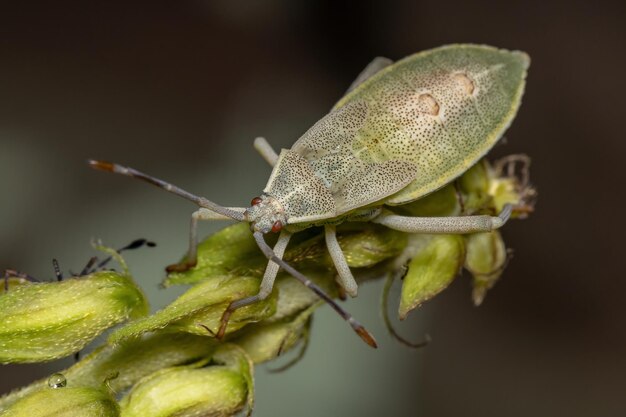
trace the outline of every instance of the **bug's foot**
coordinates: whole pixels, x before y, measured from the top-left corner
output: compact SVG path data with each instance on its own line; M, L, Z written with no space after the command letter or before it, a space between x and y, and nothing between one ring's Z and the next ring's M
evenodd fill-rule
M197 262L197 261L185 261L175 264L168 265L166 268L166 272L168 273L177 272L185 272L191 269L196 266Z
M361 339L371 347L376 348L378 347L375 339L373 335L363 327L361 326L357 328L354 328L355 331Z
M220 320L220 327L216 335L215 334L216 339L221 340L224 338L226 330L230 317L232 313L231 308L232 303L231 303L224 312Z

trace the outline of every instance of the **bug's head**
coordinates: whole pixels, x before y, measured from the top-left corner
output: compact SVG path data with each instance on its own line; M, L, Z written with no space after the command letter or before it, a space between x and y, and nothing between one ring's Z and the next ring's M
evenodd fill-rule
M278 200L270 196L263 194L262 196L253 198L250 206L244 213L245 220L251 223L251 228L255 231L259 231L263 233L278 232L287 224L287 220L284 208Z

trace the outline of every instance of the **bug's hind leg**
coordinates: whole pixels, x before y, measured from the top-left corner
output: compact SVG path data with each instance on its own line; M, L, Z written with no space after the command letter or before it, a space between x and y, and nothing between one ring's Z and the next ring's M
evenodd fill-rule
M353 82L350 86L346 92L346 94L350 92L372 76L393 63L393 61L387 58L383 57L376 57L366 66Z
M262 280L260 286L259 293L253 296L231 302L223 314L220 321L220 327L216 335L218 339L223 338L231 315L238 309L265 299L271 294L274 284L275 279L280 268L277 264L270 260L267 266ZM284 253L292 234L283 229L273 249L276 256L282 259Z
M278 159L278 155L264 137L255 138L253 146L266 161L267 161L269 165L273 167L276 163Z
M198 221L201 220L209 221L220 220L232 220L228 217L217 213L205 208L201 208L192 214L191 219L189 239L189 247L187 256L185 260L179 263L170 265L166 267L166 272L184 272L194 267L197 263L197 235ZM242 208L227 208L230 210L241 212L246 210Z
M325 236L326 244L338 274L337 282L343 290L353 298L357 295L358 286L352 274L336 237L336 227L333 225L325 225Z
M507 204L498 216L481 215L452 217L413 217L396 215L389 211L385 210L377 217L372 221L396 230L409 233L460 234L482 232L488 232L499 228L504 225L511 215L512 209L511 205Z

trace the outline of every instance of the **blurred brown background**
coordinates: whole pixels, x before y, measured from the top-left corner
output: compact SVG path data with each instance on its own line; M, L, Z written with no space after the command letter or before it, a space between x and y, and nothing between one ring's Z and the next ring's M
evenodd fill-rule
M516 254L501 280L479 309L471 306L469 277L463 276L400 328L417 340L427 331L434 338L430 346L416 353L399 346L386 335L377 305L382 283L369 284L347 307L379 336L380 350L368 350L327 308L317 313L310 350L300 364L283 374L273 375L260 366L257 372L257 416L626 416L626 282L619 254L624 247L623 188L626 176L621 168L626 150L622 120L624 116L626 15L620 2L561 1L538 4L524 1L491 2L447 1L348 2L279 0L252 2L217 1L163 2L0 2L0 263L0 268L18 268L38 277L53 277L50 260L56 256L64 269L79 269L92 254L88 241L94 236L116 247L142 236L155 240L160 246L127 255L131 268L158 308L183 290L158 291L164 265L178 259L185 249L191 204L136 181L90 171L83 162L90 157L112 160L150 172L226 205L244 205L264 187L270 169L251 147L254 136L264 135L276 148L287 147L330 108L362 68L376 55L398 59L417 51L453 42L474 42L527 51L532 58L527 91L518 117L492 156L523 152L533 157L531 176L540 193L537 210L529 220L509 223L503 235ZM3 393L72 362L68 360L46 365L0 367L0 388ZM203 234L221 226L204 225Z

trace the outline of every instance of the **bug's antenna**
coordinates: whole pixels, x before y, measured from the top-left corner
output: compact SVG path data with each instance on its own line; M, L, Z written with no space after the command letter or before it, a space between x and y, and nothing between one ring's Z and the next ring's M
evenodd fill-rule
M109 162L94 160L88 160L89 165L95 169L127 176L140 179L181 197L193 202L199 206L238 221L244 221L244 217L243 213L221 206L203 197L198 196L169 183L136 170L132 168L123 166Z
M155 243L143 238L135 240L129 244L121 248L116 251L117 253L121 253L125 251L139 248L145 245L149 247L155 247L156 245ZM105 267L113 258L109 256L97 264L96 268L101 269Z
M99 260L97 256L92 256L89 260L85 266L77 276L82 276L90 274L102 269L113 259L109 256L103 260L97 263ZM140 238L133 241L129 244L121 248L116 250L117 253L121 253L125 251L139 248L143 246L153 247L157 244L144 238Z
M72 275L78 276L82 276L90 274L92 271L93 273L92 268L98 260L98 256L94 256L89 259L89 260L85 266L81 271L79 274L72 273L74 274Z
M323 300L328 304L345 320L349 323L352 328L361 338L365 342L372 347L377 348L377 344L372 334L368 331L349 313L340 306L318 286L305 276L290 265L275 255L271 247L267 245L261 232L258 231L253 234L258 246L267 258L277 264L291 275L300 281L304 285L310 289Z
M59 266L58 260L53 258L53 260L52 260L54 272L58 282L62 281L63 279L63 274Z

